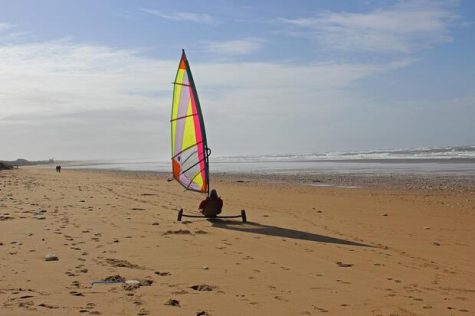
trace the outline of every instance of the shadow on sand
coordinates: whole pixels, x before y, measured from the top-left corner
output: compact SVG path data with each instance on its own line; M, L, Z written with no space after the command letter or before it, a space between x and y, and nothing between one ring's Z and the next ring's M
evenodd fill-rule
M310 241L324 243L328 243L344 245L368 247L373 247L373 246L348 240L341 239L327 236L310 233L302 231L261 224L253 222L247 222L245 223L231 220L213 219L208 219L212 224L213 227L238 231L257 234L286 238Z

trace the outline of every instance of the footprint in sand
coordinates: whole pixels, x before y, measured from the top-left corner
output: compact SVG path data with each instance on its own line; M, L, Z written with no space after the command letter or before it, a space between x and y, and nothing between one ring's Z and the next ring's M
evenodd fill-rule
M311 306L316 310L320 311L321 312L325 312L323 313L329 312L329 311L323 308L313 305Z
M38 304L38 306L50 309L58 309L59 307L60 306L51 305L44 303L40 303L42 304Z
M126 260L115 259L111 258L107 258L105 261L110 265L116 267L124 267L134 269L141 269L143 268L139 266L131 263Z

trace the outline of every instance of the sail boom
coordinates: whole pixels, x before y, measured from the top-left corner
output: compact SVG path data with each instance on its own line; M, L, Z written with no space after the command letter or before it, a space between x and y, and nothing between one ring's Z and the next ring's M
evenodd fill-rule
M172 84L184 86L191 87L191 85L187 84L180 83L176 82L172 82Z
M175 118L170 120L171 122L176 121L178 120L187 118L188 117L195 116L198 114L194 113L196 114L192 114L179 117Z

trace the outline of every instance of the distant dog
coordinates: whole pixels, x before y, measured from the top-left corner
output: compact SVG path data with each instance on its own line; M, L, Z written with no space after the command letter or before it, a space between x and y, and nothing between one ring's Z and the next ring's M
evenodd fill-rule
M58 165L56 167L56 172L59 173L61 172L61 167L62 166Z

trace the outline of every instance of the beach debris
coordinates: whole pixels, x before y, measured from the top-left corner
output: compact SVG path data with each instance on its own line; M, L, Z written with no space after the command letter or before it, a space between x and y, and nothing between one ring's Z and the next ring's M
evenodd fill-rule
M132 280L126 280L124 285L123 287L124 289L129 291L134 290L142 286L149 286L154 283L152 282L154 281L146 279L138 280L134 280L130 279Z
M336 262L336 264L340 267L352 267L353 265L354 264L344 263L340 261Z
M383 213L382 216L388 216L388 214L387 213Z
M118 275L112 275L105 278L99 281L94 281L93 280L92 285L97 284L110 284L125 283L126 279L123 277L117 274Z
M438 242L434 241L433 244L433 245L438 246L442 245Z
M152 285L154 281L149 279L141 279L140 281L140 285L143 286L150 286Z
M131 279L132 280L127 280L126 279L125 284L130 285L140 285L140 281L139 280L135 280Z
M159 223L157 222L153 222L152 225L159 225Z
M45 261L57 261L59 260L58 256L57 256L53 254L47 254L45 257Z
M432 227L424 226L423 229L428 230L432 229L430 228Z
M210 316L210 314L209 314L205 311L199 311L201 312L197 312L196 316Z
M165 301L165 305L176 306L180 307L178 306L180 306L180 302L177 300L173 299L169 299L166 303Z
M146 210L144 208L140 208L135 207L133 208L130 209L136 211L141 211Z
M209 267L205 266L203 266L204 271L205 270L209 270Z
M194 285L190 287L192 289L198 291L211 291L217 288L215 286L211 286L206 284L200 284L198 285Z
M128 291L134 290L139 288L140 286L140 281L136 280L127 280L123 286L124 289Z

